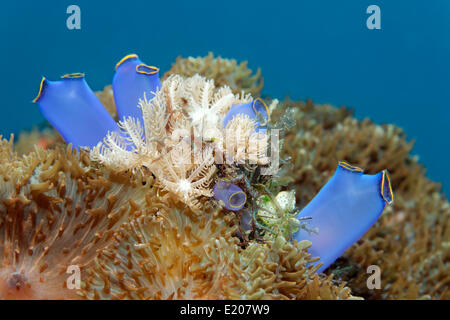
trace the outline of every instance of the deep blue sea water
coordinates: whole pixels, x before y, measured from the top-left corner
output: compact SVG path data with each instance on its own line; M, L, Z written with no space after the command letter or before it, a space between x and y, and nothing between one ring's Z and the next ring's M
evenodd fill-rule
M445 192L450 195L450 150L449 146L450 110L450 0L418 1L319 1L234 1L99 1L10 1L3 3L0 12L1 103L0 134L7 136L43 121L37 105L30 103L37 93L42 75L54 81L63 73L84 72L92 89L99 90L111 83L115 63L127 53L136 53L149 64L159 66L164 73L178 55L189 56L205 55L211 50L217 55L249 61L249 66L254 69L261 66L265 82L264 94L282 99L287 93L294 99L312 98L316 102L353 107L358 118L368 117L378 123L393 123L403 128L409 137L416 140L414 152L426 166L430 178L443 183ZM81 9L81 30L68 30L66 26L66 7L76 3ZM381 30L368 30L366 26L366 8L373 3L381 8Z

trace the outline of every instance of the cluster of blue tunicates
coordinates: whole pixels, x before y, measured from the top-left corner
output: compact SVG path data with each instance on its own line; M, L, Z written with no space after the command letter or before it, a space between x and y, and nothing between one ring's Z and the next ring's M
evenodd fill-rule
M43 115L61 135L67 143L71 143L76 147L94 147L110 132L119 131L118 125L108 113L86 82L84 74L78 73L63 76L60 81L50 81L44 78L42 79L39 94L33 102L37 102ZM134 53L123 58L116 66L116 72L114 76L112 85L116 109L120 120L130 116L142 121L142 114L138 107L138 102L145 95L150 100L161 85L158 73L159 69L155 67L145 65Z
M318 234L311 234L306 230L300 229L294 236L295 240L309 240L313 243L309 252L314 256L319 256L323 264L318 271L323 271L366 232L380 216L386 204L392 203L393 195L388 174L386 170L374 175L364 174L362 169L341 161L334 175L315 197L297 216L298 218L311 217L311 229L318 230ZM120 131L118 125L102 105L85 80L84 73L64 75L60 81L50 81L42 79L39 93L34 101L39 104L41 112L66 141L77 147L94 147L110 132ZM142 113L137 107L139 100L145 95L149 100L161 86L157 68L145 65L135 54L124 57L116 66L116 72L113 79L113 91L116 108L120 120L130 116L142 121ZM238 114L244 114L256 122L256 131L263 132L267 129L265 123L260 122L269 120L269 110L260 98L247 103L233 105L223 119L224 127ZM232 211L238 211L244 208L248 196L240 187L226 180L220 180L213 188L215 200L223 202L225 208Z

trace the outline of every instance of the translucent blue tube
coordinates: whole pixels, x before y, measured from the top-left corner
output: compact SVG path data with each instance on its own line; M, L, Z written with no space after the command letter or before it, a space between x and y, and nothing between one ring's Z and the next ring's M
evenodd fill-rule
M156 92L161 86L159 75L159 69L155 67L145 65L134 53L126 56L117 63L116 68L116 72L113 78L112 86L114 94L115 103L119 120L122 120L130 116L134 118L139 119L142 125L142 113L138 106L139 100L144 98L144 92L149 101L153 96L152 92Z
M296 241L307 240L311 241L312 245L309 251L313 257L320 257L319 262L325 263L318 269L318 273L326 269L354 243L365 234L370 227L374 224L385 208L386 203L391 204L393 200L393 194L387 169L375 175L363 174L363 170L344 162L340 162L334 175L307 206L299 213L298 218L311 217L310 228L318 228L318 234L310 234L302 229L293 235Z
M38 95L33 102L37 102L43 115L61 135L67 143L71 143L76 147L93 147L107 135L108 131L115 131L119 130L118 126L114 120L108 113L96 96L91 90L84 78L84 74L77 73L63 76L61 81L49 81L44 78L42 79Z
M223 202L226 209L233 211L238 211L242 209L246 203L247 197L246 195L240 187L229 182L224 180L220 180L222 181L217 182L213 189L214 193L214 198L219 201Z
M262 127L258 115L260 113L263 119L268 120L269 118L269 111L267 106L264 101L259 98L247 103L243 104L233 105L223 119L223 123L224 127L238 114L245 114L250 118L256 121L256 132L263 131L266 129L263 125Z

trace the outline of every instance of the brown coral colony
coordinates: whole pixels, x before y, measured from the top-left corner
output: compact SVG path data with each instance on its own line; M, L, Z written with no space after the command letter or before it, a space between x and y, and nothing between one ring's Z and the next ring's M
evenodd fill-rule
M232 103L249 101L247 94L258 97L264 84L259 70L253 75L246 64L210 55L204 57L179 58L165 75L162 89L151 102L144 99L140 102L145 129L163 142L163 146L154 139L135 146L135 151L109 148L118 137L109 136L91 152L73 149L62 142L53 129L24 134L14 146L13 138L0 141L0 299L358 299L450 299L450 205L437 184L426 178L424 168L410 153L412 146L401 130L393 125L377 125L368 120L357 121L348 109L286 99L271 111L271 122L280 121L289 109L296 122L295 126L285 131L282 158L291 160L280 172L279 191L294 187L297 206L304 207L331 177L339 160L356 163L372 174L388 167L392 184L396 192L395 206L386 209L374 226L324 273L317 274L318 265L311 264L320 258L309 255L310 241L289 241L282 235L266 236L255 228L255 220L245 229L242 214L224 209L220 201L211 201L211 184L221 177L230 177L251 196L249 180L260 186L268 182L254 174L246 176L247 166L213 165L209 147L220 144L217 138L200 147L201 163L184 166L173 155L181 145L173 133L186 126L188 118L192 127L218 122L215 114L224 114ZM371 265L380 265L383 285L380 290L368 290L366 268ZM104 91L96 93L108 112L118 119L111 88L106 86ZM246 131L248 135L254 131L254 121L237 118L228 128L230 132ZM81 281L72 288L70 266L79 268ZM208 99L188 91L199 87L207 93ZM141 130L125 119L121 124L129 130ZM259 165L266 164L256 151L252 159ZM234 160L246 160L236 152L227 155ZM188 107L182 97L192 96L192 103ZM268 143L266 136L259 136L265 149ZM127 163L115 161L126 153ZM44 136L48 144L37 146Z

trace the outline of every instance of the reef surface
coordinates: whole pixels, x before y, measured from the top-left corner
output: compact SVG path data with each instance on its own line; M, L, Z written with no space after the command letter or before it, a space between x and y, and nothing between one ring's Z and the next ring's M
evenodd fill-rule
M264 97L270 111L270 122L279 123L282 130L281 169L272 181L260 176L249 188L247 176L239 180L238 169L228 166L218 166L219 173L206 164L202 177L220 187L214 199L208 199L210 189L203 183L196 194L188 199L168 179L167 167L153 165L160 159L136 158L126 163L118 162L100 147L94 150L74 149L51 128L21 134L17 142L3 139L0 146L0 298L7 299L357 299L450 299L450 265L450 207L438 184L429 180L422 165L410 153L413 143L408 141L401 129L393 125L376 125L369 120L357 121L349 109L315 104L311 101L274 100ZM388 169L395 200L368 231L323 272L319 272L320 258L310 254L312 244L309 240L292 241L292 234L308 225L295 217L296 208L304 208L332 177L340 160L356 165L371 175ZM206 86L208 82L197 77L213 80L217 87L228 86L230 92L220 92L214 102L232 93L240 106L250 102L247 93L257 100L264 85L260 69L254 75L246 64L210 55L203 57L179 58L163 77L162 91L166 92L162 99L171 99L171 92L187 81L186 87ZM262 126L264 118L251 122L235 117L227 127L232 133L242 129L244 135L257 134L263 145L267 144L258 128ZM113 119L119 120L112 87L108 86L96 95ZM67 268L72 265L80 266L81 282L78 289L67 288ZM381 289L369 289L367 268L372 265L380 266ZM241 210L251 200L259 210L247 217ZM266 165L257 150L249 153L257 165ZM266 198L254 195L258 186L267 191ZM234 161L246 160L238 152L230 154ZM161 153L160 146L151 144L152 152ZM216 177L236 179L232 184ZM236 196L244 189L245 199ZM182 116L175 116L173 126L177 123ZM154 136L162 128L154 127ZM275 215L281 208L285 215ZM145 110L148 100L140 108ZM252 172L245 167L241 172Z

